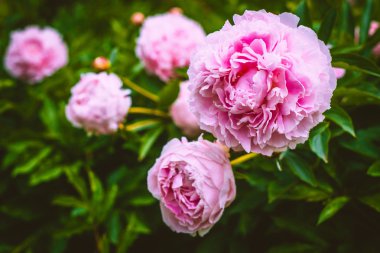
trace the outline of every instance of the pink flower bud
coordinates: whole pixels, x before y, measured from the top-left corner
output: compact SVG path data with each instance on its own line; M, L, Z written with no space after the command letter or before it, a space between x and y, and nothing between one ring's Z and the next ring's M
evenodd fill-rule
M139 12L134 12L136 13L133 13L130 19L132 23L132 24L137 25L137 26L142 24L144 21L145 17L143 13Z
M111 62L105 57L101 56L97 57L96 57L93 62L92 65L95 70L102 71L108 70L111 66Z

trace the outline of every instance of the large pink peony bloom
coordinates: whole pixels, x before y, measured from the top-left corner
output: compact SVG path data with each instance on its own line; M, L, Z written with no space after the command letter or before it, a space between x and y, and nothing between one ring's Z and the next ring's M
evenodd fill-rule
M141 32L137 42L136 53L145 66L148 72L155 74L163 81L167 81L176 74L174 73L175 68L185 67L189 65L190 58L196 47L205 39L205 33L198 23L180 14L171 14L169 13L148 17L145 21L141 29Z
M11 75L32 84L36 83L49 76L62 67L67 64L68 58L67 48L59 33L55 30L51 28L44 28L42 29L35 26L30 26L23 30L12 32L11 37L10 44L7 50L4 63L7 70Z
M329 108L333 90L336 86L336 78L331 63L331 57L328 49L325 44L318 39L314 31L304 26L297 27L298 17L289 13L276 15L262 11L247 11L241 16L237 15L233 16L234 26L227 22L221 30L207 36L205 44L198 49L192 58L188 73L190 80L190 108L199 120L201 129L211 132L219 140L235 150L243 149L247 152L255 152L270 156L273 152L282 151L289 147L293 149L299 143L303 143L308 137L310 130L325 118L322 113Z
M199 125L197 119L190 110L188 101L189 99L190 93L188 89L189 82L185 81L180 84L180 91L178 96L176 100L172 105L170 109L170 114L176 126L182 129L184 133L188 136L195 136L199 134L200 130Z
M194 235L198 234L202 236L208 232L211 228L220 218L225 208L234 200L236 193L235 183L233 174L229 160L229 156L226 147L218 143L214 143L200 139L197 141L189 142L184 137L182 140L174 139L167 143L158 159L148 174L148 188L152 195L160 201L161 210L164 222L174 231L180 233L186 233Z
M130 90L123 90L121 80L114 74L108 74L103 72L98 74L93 73L89 73L82 75L80 81L71 90L72 95L66 108L66 117L75 127L83 127L87 132L98 134L111 134L118 130L118 124L123 121L131 105Z

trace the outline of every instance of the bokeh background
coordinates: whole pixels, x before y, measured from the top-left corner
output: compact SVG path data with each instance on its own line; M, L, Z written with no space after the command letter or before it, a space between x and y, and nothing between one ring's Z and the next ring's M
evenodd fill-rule
M379 73L371 49L380 39L379 33L369 37L359 47L355 42L355 27L365 27L372 20L380 20L380 1L312 0L299 1L283 0L264 1L260 0L171 0L118 1L114 0L0 0L0 58L4 55L12 31L29 25L52 26L61 33L69 49L69 64L39 84L31 86L10 77L0 62L0 252L151 252L268 252L272 253L301 252L380 252L379 236L380 220L380 138L380 76L363 73L363 69L369 72ZM132 132L121 131L115 136L89 136L82 130L73 128L65 118L64 111L72 87L79 79L81 73L93 72L92 61L98 56L109 57L112 62L111 72L127 77L139 85L165 98L159 109L166 110L176 95L155 77L148 75L135 55L135 46L140 27L130 23L131 14L138 11L148 16L169 11L173 7L180 7L185 15L199 22L207 33L218 30L235 13L241 14L247 9L254 10L265 9L273 13L290 12L298 14L303 24L310 25L333 46L332 53L341 57L338 62L350 69L339 83L332 103L343 110L336 120L333 115L326 121L328 132L323 134L321 151L328 159L328 164L313 153L309 142L280 157L259 157L234 167L237 184L237 199L226 211L220 222L203 238L177 234L169 230L162 222L158 202L151 197L146 188L146 173L160 153L162 146L170 139L183 135L168 118L160 119L157 126ZM133 105L154 108L156 104L133 92ZM143 115L129 115L126 122L133 123L148 118ZM352 53L362 58L349 58L346 54ZM232 159L243 154L233 153ZM317 225L321 215L324 222ZM355 137L349 134L355 131Z

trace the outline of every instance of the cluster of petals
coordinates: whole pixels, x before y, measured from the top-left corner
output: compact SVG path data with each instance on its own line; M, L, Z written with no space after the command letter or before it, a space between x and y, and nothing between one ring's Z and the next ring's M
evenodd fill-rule
M178 97L172 105L170 109L170 114L176 126L177 126L188 136L195 136L199 134L200 130L199 125L197 119L190 110L188 101L189 99L190 93L188 89L189 83L188 81L185 81L180 84L180 91Z
M148 72L157 75L162 81L166 81L175 76L175 69L188 66L192 54L198 45L204 41L205 34L200 25L194 21L180 14L167 13L149 17L144 22L137 42L136 53L139 59L141 60Z
M235 150L243 150L268 155L291 148L295 148L297 144L305 142L311 129L324 119L323 112L330 108L330 103L333 91L336 87L336 77L331 64L331 55L326 45L318 39L314 31L304 26L297 26L299 18L293 14L285 13L278 15L262 11L247 11L242 15L234 15L232 25L227 21L222 29L207 36L205 43L197 49L192 58L188 72L190 83L190 108L198 119L201 129L211 132L218 140Z
M40 28L33 25L22 30L14 31L11 35L10 43L6 53L4 63L7 70L14 77L25 81L31 84L39 82L46 77L50 76L60 68L67 64L68 58L68 51L66 45L57 31L52 28Z
M111 134L117 131L119 124L124 121L125 118L131 105L130 90L122 89L122 81L114 74L108 74L103 72L98 74L92 73L83 74L80 80L71 90L72 95L66 108L66 117L74 126L84 128L87 132L97 134Z
M208 232L212 227L221 217L225 208L234 200L236 193L236 188L233 174L229 160L228 149L220 143L213 143L200 138L198 141L188 142L184 137L182 140L174 139L167 143L164 147L162 153L148 173L148 188L152 195L159 200L162 214L164 222L175 232L202 236Z

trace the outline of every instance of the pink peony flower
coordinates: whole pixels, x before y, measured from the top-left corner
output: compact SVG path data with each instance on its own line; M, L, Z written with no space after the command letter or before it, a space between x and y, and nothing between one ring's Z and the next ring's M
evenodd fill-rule
M328 49L325 44L318 39L314 31L309 28L302 26L297 27L298 17L289 13L276 15L262 11L246 11L242 16L236 15L232 18L236 24L232 25L227 21L221 30L209 35L206 39L206 43L197 50L193 55L188 73L190 80L190 107L199 121L201 129L211 132L219 140L235 150L242 150L270 155L274 152L285 151L288 147L294 149L298 143L303 143L308 139L309 131L325 118L322 113L329 108L333 90L336 88L336 78L331 63L331 57Z
M335 68L334 66L333 70L334 68L334 72L335 74L337 79L343 78L346 72L345 69L341 68Z
M160 201L161 210L164 222L174 231L180 233L186 233L194 235L198 234L202 236L208 232L211 228L220 218L225 208L234 200L236 193L235 181L229 160L229 155L226 147L218 143L213 143L200 138L198 141L188 142L185 137L182 140L174 139L165 145L161 154L154 165L149 171L148 176L148 188L152 195Z
M121 80L114 74L108 74L104 72L97 74L93 73L89 73L82 75L80 81L71 90L72 95L66 108L66 118L76 127L83 127L87 132L98 134L110 134L116 132L118 128L118 124L123 121L131 105L130 90L123 90Z
M197 119L190 110L188 102L190 93L188 89L189 82L185 81L180 84L180 91L177 99L172 105L170 109L170 113L175 125L182 129L184 133L188 136L195 136L199 134L200 130L199 125Z
M51 76L56 71L67 64L68 58L67 48L59 33L52 28L39 28L35 26L30 26L23 30L12 32L11 37L10 44L6 52L5 61L5 67L10 74L15 77L23 80L31 84L39 82L46 77Z
M190 58L196 47L204 40L205 34L199 24L180 14L167 13L147 18L142 27L140 35L137 42L136 54L143 63L147 71L156 75L163 81L167 81L175 75L174 69L188 66Z

